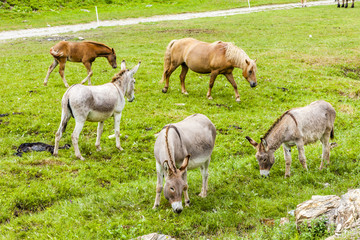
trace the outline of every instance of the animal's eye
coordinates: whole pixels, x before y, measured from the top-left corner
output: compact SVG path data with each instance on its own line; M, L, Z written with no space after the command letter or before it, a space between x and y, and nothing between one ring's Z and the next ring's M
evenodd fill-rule
M249 74L252 74L252 70L251 71L250 69Z
M175 192L175 189L172 187L170 187L170 190L173 192Z

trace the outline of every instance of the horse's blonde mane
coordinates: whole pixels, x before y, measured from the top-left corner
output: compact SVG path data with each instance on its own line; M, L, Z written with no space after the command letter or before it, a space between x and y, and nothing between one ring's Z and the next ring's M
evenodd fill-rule
M233 64L238 67L243 68L248 65L245 64L245 59L246 59L250 60L249 56L240 48L230 42L226 42L225 51L226 49L225 57Z

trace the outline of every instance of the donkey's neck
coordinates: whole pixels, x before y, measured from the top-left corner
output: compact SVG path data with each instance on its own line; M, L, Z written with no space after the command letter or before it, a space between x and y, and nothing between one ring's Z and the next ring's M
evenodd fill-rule
M118 90L120 91L119 94L121 93L123 97L124 95L125 97L125 89L126 87L125 80L118 80L114 82L113 83Z
M274 151L278 149L284 142L285 138L285 133L287 128L286 124L282 124L282 121L280 121L270 132L265 138L264 138L268 146L269 150L273 150Z

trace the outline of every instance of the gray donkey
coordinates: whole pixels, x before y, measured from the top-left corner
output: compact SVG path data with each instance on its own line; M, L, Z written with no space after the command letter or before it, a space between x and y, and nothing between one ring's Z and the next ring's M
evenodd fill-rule
M325 159L329 165L329 163L331 144L329 144L329 138L333 139L334 135L334 124L336 113L333 107L328 102L320 100L321 101L316 101L307 106L301 108L297 108L286 111L283 115L279 117L263 137L260 143L255 142L252 138L246 136L246 138L257 150L256 156L260 169L260 174L263 176L268 176L271 168L275 161L274 152L283 144L284 155L285 159L285 177L290 177L291 155L291 147L296 145L299 153L299 160L304 168L307 170L306 159L304 149L304 145L321 140L323 147L321 164L319 169L321 170Z
M103 130L104 121L108 118L112 116L114 117L114 123L116 142L116 147L120 150L122 150L120 143L120 123L122 111L125 105L125 96L131 103L134 99L134 88L135 80L133 76L137 71L140 65L140 61L132 70L127 70L124 59L121 64L121 71L113 77L112 82L96 86L86 86L79 84L71 86L65 93L62 99L62 109L61 122L55 137L54 157L58 155L59 142L69 120L71 116L75 118L76 125L71 137L74 147L76 157L84 161L79 149L78 144L79 135L84 125L85 121L98 122L97 137L95 145L98 151L101 151L100 140Z
M183 209L182 204L182 194L184 191L185 206L189 206L190 201L188 196L187 173L187 169L192 169L200 167L202 178L202 189L199 196L206 197L207 193L208 177L208 168L215 142L216 134L216 129L212 122L205 116L201 114L194 114L180 122L173 124L166 125L160 132L157 137L154 148L154 153L156 160L157 179L156 196L153 209L160 205L160 195L163 188L163 179L165 175L164 197L169 200L174 212L181 213Z

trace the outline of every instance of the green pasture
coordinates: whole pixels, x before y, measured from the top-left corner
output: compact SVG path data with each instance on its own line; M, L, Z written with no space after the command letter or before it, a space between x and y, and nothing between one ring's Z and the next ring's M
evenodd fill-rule
M146 17L157 15L191 12L209 11L248 7L248 0L165 0L105 0L99 1L85 0L10 0L6 1L2 0L0 3L0 31L46 27L49 25L54 26L92 22L96 21L96 17L95 6L97 6L99 18L101 20L115 20L127 18ZM301 2L297 0L251 0L251 6L256 6L270 4L279 4Z
M119 152L115 146L115 140L106 136L113 134L113 119L105 121L101 152L97 152L95 146L97 123L86 123L80 135L79 145L85 161L75 159L73 148L59 151L59 157L54 157L46 152L25 153L21 158L13 155L20 143L41 141L52 145L60 121L62 96L66 90L56 69L50 76L48 86L43 86L43 81L52 59L48 51L57 41L48 41L46 37L0 42L0 114L10 114L0 118L0 239L127 239L154 232L170 235L178 239L323 239L329 235L321 222L311 229L297 230L292 216L288 212L313 195L343 194L350 188L358 188L360 184L359 122L360 70L360 15L355 13L356 9L337 9L334 5L246 14L236 16L151 23L122 27L100 28L82 32L65 34L58 37L76 41L80 37L106 43L117 51L118 65L123 58L131 69L140 59L143 63L136 75L136 97L134 103L127 102L123 112L120 128L123 151ZM155 160L153 156L154 136L165 124L177 122L194 113L206 114L217 127L217 138L209 170L209 186L208 197L200 199L201 175L199 169L188 172L189 194L192 204L179 215L172 212L171 207L162 195L160 208L153 210L156 182ZM258 140L283 112L291 108L304 106L320 99L330 102L336 110L335 137L338 147L331 151L331 165L319 172L321 149L320 142L305 147L309 172L304 171L297 158L297 149L293 149L292 177L284 179L285 166L282 149L278 150L270 178L261 178L253 147L244 138L248 135ZM179 68L171 77L168 94L161 93L163 85L159 83L162 73L164 52L169 41L184 37L192 37L210 42L220 40L232 42L243 49L253 59L257 58L257 87L252 89L243 78L238 68L234 72L241 99L240 103L235 102L233 87L223 76L218 76L212 93L214 100L206 99L209 76L189 72L186 81L188 96L180 93ZM108 83L120 69L112 69L104 58L98 58L93 65L92 84ZM67 62L65 73L69 84L79 83L87 75L83 64ZM59 145L70 144L75 122L71 119ZM279 225L281 217L288 217L291 223Z

